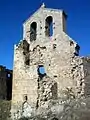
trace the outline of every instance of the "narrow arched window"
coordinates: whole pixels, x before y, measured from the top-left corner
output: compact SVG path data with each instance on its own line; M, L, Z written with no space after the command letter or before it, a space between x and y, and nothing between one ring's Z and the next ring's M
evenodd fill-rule
M48 36L48 37L53 35L53 18L50 16L48 16L45 21L45 35Z
M36 39L37 32L36 34L37 30L37 24L38 23L35 22L31 23L30 28L30 41L35 41Z

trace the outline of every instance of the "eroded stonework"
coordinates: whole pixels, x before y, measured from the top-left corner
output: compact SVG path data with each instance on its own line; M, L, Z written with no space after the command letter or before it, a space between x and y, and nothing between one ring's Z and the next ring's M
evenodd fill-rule
M79 56L79 50L80 48L78 44L71 38L66 34L66 19L67 17L64 11L55 9L44 8L46 7L42 6L23 24L23 40L21 40L19 44L14 46L14 60L13 79L12 100L12 109L14 108L13 105L23 104L27 100L31 107L33 107L37 108L44 104L51 99L56 99L59 97L63 96L63 91L67 89L67 88L72 89L73 92L75 96L79 96L84 95L86 94L85 85L85 80L84 63L83 59Z
M38 95L37 104L37 108L44 105L47 101L49 101L53 99L53 100L57 99L57 83L47 76L46 75L43 79L43 80L39 78L38 83L38 92L37 90Z

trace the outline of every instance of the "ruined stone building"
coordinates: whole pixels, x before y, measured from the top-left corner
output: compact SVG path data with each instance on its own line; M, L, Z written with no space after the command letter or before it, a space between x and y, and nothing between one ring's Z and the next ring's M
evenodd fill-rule
M19 43L18 45L15 45L14 50L14 59L13 76L12 97L12 105L16 104L14 105L23 104L26 100L31 106L32 107L38 107L45 103L47 101L51 99L57 99L57 98L62 96L63 95L63 91L68 88L73 90L71 91L73 91L75 95L90 95L90 81L89 83L90 74L89 69L90 71L90 59L88 58L79 57L79 52L80 48L78 44L71 38L66 34L66 21L67 17L66 13L62 10L47 8L46 8L44 4L33 14L33 15L24 22L23 27L23 38Z
M6 69L6 67L0 65L0 99L3 100L11 100L12 94L12 70Z

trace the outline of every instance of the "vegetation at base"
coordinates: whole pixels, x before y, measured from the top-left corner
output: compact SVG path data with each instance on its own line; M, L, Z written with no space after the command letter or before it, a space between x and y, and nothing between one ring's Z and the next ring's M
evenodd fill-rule
M10 113L11 105L11 101L4 100L0 100L0 120L7 120L8 118L9 116L10 118Z
M17 120L90 120L90 97L84 98L85 97L79 98L75 98L75 96L73 96L73 93L71 91L68 91L67 97L60 99L62 98L58 98L58 100L51 100L51 101L48 108L39 108L36 112L32 114L30 118L25 118L25 117L14 119ZM0 101L0 120L10 120L12 119L8 117L10 117L10 110L11 102L9 101ZM70 95L69 93L70 92Z
M55 100L57 101L52 101L52 105L51 102L49 108L45 109L42 108L37 110L39 111L34 114L29 118L22 117L22 118L16 120L90 120L90 97L87 98L73 98L67 99L63 101L63 111L61 110L61 106L59 105L59 101L61 101L61 99ZM52 110L52 107L54 107L54 110ZM57 107L58 105L58 109Z

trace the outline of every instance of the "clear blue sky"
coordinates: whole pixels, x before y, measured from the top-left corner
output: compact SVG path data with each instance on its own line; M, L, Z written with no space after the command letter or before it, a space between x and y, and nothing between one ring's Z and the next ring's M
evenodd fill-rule
M90 55L90 0L0 0L0 64L12 69L13 63L13 52L14 44L18 43L21 38L22 40L22 27L23 21L25 21L33 12L39 8L42 2L45 2L46 6L50 8L55 8L64 9L68 15L67 26L67 33L81 46L80 55L85 56Z

